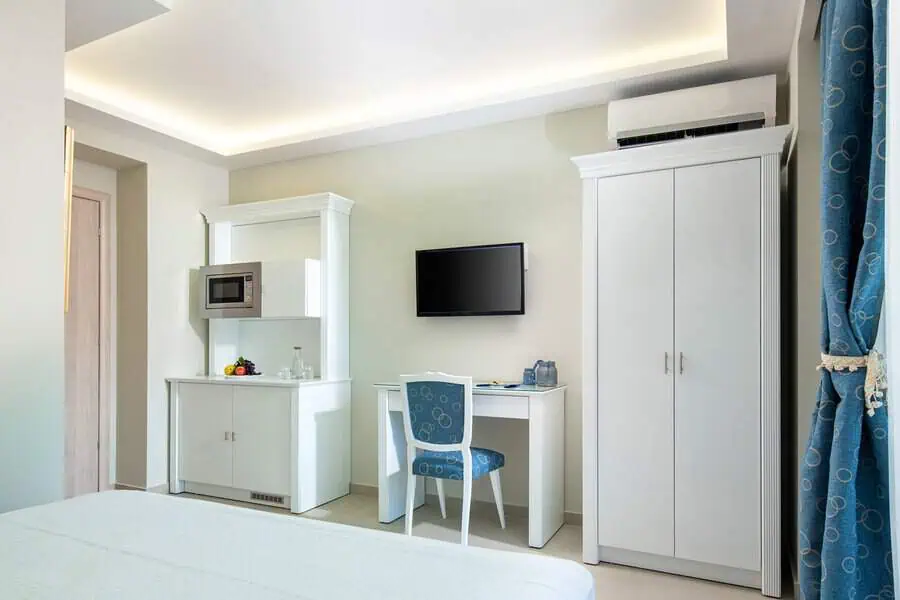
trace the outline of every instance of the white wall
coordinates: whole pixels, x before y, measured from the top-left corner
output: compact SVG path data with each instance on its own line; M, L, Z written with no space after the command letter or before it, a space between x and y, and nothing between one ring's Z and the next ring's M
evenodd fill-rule
M357 202L351 217L351 349L353 454L352 482L374 486L377 481L376 381L396 381L398 374L435 369L486 379L521 380L522 370L540 358L557 359L561 381L569 384L566 409L566 509L581 511L581 180L569 157L606 149L606 110L601 107L243 170L231 173L231 202L238 203L332 190ZM518 241L530 244L526 316L425 319L415 317L414 251L421 248ZM508 504L527 505L527 428L526 423L476 419L475 442L507 453L503 493ZM490 500L489 485L476 486L476 497Z
M64 366L63 269L64 162L63 133L64 118L63 81L65 28L65 0L34 0L27 2L0 2L0 91L0 170L5 218L0 219L0 254L16 272L13 292L0 295L0 483L0 512L61 499L64 491Z
M293 363L293 349L296 345L301 347L304 362L312 366L316 376L321 376L321 319L242 320L239 325L239 339L238 352L255 363L257 370L267 375L275 376L283 368L291 368ZM220 374L225 365L213 365L209 371Z
M76 159L74 167L74 185L96 191L99 191L109 195L114 203L117 192L117 170L83 160Z
M792 568L796 577L797 565L798 481L799 465L805 453L811 419L815 406L819 375L816 366L820 359L819 354L821 285L820 276L821 237L820 232L821 94L819 88L819 42L814 39L818 10L818 0L803 0L789 64L789 120L795 131L789 166L789 193L786 199L786 218L785 258L791 263L784 265L786 303L789 307L783 334L791 350L785 354L785 367L789 369L783 393L784 478L783 521L786 528L784 538L792 558Z
M321 220L317 217L284 221L236 226L232 228L231 249L231 262L302 260L306 258L320 259L321 255Z
M121 457L126 450L123 437L129 434L119 429L119 464L141 462L146 465L146 476L141 479L139 471L134 473L136 479L119 482L142 487L152 487L164 484L167 479L167 442L168 418L166 377L203 373L206 368L206 323L197 313L191 287L191 271L206 262L204 221L198 210L204 207L226 204L228 197L228 174L226 170L71 118L69 123L76 129L76 139L82 144L146 163L147 188L146 211L147 258L146 263L147 306L146 383L146 443L141 451L147 454L143 457ZM120 214L128 208L123 201L119 207ZM120 397L125 383L120 375Z
M820 373L815 369L820 359L819 341L821 325L821 273L820 194L821 180L820 171L822 146L820 120L821 108L819 50L819 43L810 36L801 35L797 43L797 72L792 79L796 81L796 115L793 124L796 129L796 176L795 201L796 219L795 242L796 246L795 267L797 280L796 357L797 374L795 391L798 405L797 451L799 459L805 451Z
M147 272L148 250L147 206L148 200L148 169L146 163L119 171L117 198L121 206L117 221L117 277L118 286L117 339L117 381L121 381L116 398L117 434L117 456L116 483L144 488L147 475L147 420L148 308L147 297L148 283Z

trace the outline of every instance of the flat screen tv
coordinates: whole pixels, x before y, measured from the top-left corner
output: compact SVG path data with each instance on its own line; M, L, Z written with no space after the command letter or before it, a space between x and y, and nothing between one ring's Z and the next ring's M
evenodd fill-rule
M499 315L520 315L525 313L525 247L523 243L504 244L425 250L416 251L416 273L417 317L427 317Z

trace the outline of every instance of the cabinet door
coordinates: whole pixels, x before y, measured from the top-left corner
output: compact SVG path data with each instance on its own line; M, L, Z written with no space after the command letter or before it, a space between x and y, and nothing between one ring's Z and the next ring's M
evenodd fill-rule
M599 545L662 555L673 555L674 522L673 475L673 171L662 171L599 179L598 184L598 536Z
M684 362L675 380L675 555L680 558L757 571L760 567L760 165L758 158L675 169L675 347Z
M234 487L264 493L290 495L291 409L292 390L288 388L241 386L234 386Z
M232 429L232 386L220 385L180 383L178 392L179 396L179 457L181 478L187 481L228 487L232 485L232 444L226 436Z
M266 318L296 318L321 316L321 276L320 261L316 259L307 259L298 261L267 261L263 263L262 316Z

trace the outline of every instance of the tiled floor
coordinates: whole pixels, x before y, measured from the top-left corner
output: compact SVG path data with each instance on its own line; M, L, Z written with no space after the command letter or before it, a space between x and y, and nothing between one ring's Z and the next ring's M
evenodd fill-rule
M586 566L596 579L597 600L746 600L763 598L758 591L635 569L604 564L596 566ZM530 552L581 561L581 527L566 525L555 535L544 549L536 550L527 548L527 521L521 517L507 517L507 530L501 530L495 511L486 505L473 506L470 529L470 544L478 546L509 551ZM377 517L377 498L365 495L350 495L308 512L298 518L308 518L403 533L403 519L387 525L379 524ZM413 535L455 542L459 540L460 513L458 507L448 506L448 520L442 520L438 507L427 505L415 512ZM226 502L252 508L290 514L285 511L248 504ZM185 494L181 497L213 500Z

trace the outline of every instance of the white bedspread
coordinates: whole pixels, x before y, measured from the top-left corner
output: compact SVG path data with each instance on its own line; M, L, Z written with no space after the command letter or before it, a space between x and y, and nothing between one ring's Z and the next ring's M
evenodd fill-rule
M117 491L103 493L0 515L0 599L5 600L297 600L351 599L420 600L593 600L593 579L584 567L573 562L539 556L482 549L383 532L150 493Z

